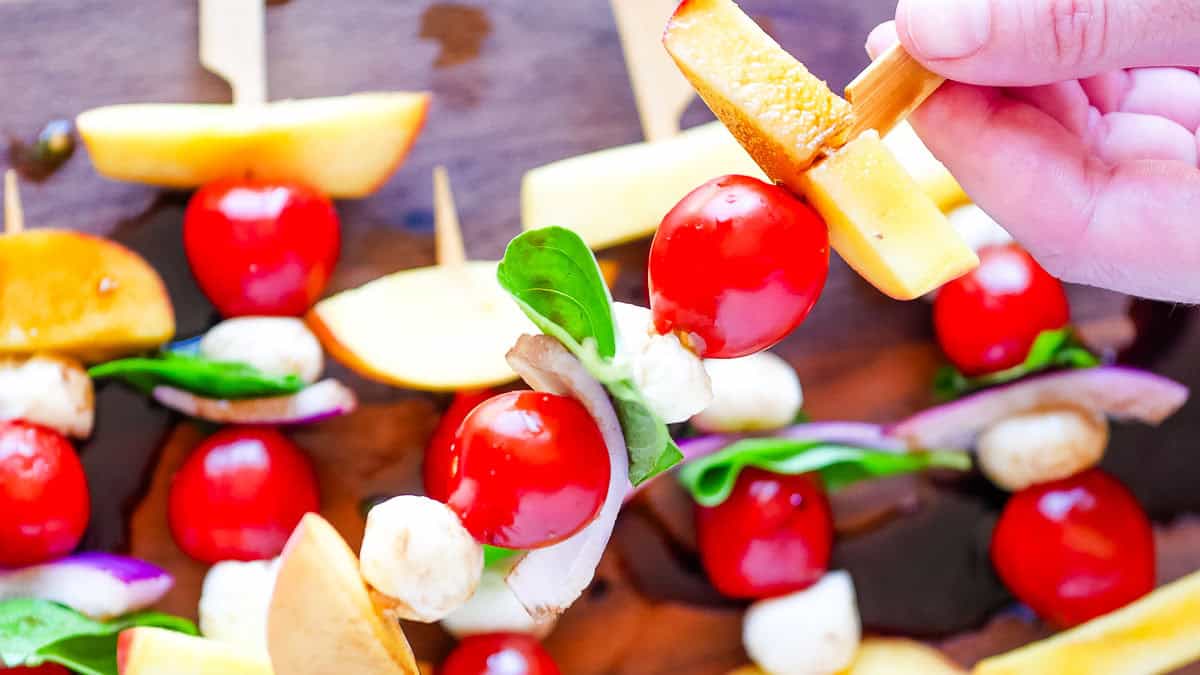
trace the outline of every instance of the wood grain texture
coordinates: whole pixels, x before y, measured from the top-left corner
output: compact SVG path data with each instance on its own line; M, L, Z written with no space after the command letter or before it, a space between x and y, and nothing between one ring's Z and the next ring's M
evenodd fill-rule
M495 259L519 228L519 185L524 170L575 154L640 140L642 134L608 0L474 0L439 4L423 0L293 0L267 9L269 90L274 98L333 95L373 89L429 89L434 96L428 123L408 162L375 197L338 205L343 222L343 258L329 292L350 288L387 272L434 263L431 168L444 163L452 176L469 257ZM0 0L0 133L28 140L50 119L73 116L89 107L128 101L228 101L229 89L197 63L197 16L190 0ZM707 594L695 559L689 507L676 485L664 481L626 513L596 581L547 643L570 675L720 674L742 661L739 608ZM928 383L941 358L931 340L930 309L921 302L899 304L879 295L835 259L824 297L803 328L777 348L801 373L809 412L815 417L889 421L929 404ZM180 555L167 535L162 511L169 474L199 437L189 426L175 431L161 448L176 420L111 383L101 388L99 433L81 449L93 485L95 515L87 546L132 549L176 569L182 582L166 604L171 610L193 613L201 569ZM365 382L334 366L334 374L351 382L364 401L355 416L292 434L320 466L325 511L354 544L363 527L357 503L374 495L420 491L419 456L446 399ZM186 196L108 181L94 174L83 151L78 153L47 182L22 184L27 226L76 228L116 237L148 256L163 274L177 308L181 335L196 334L215 318L191 279L179 236ZM834 87L840 88L868 63L862 45L868 30L891 13L893 0L746 0L742 3L779 41ZM1200 509L1199 402L1194 402L1160 429L1118 428L1105 465L1131 486L1157 519ZM1133 309L1141 334L1130 358L1193 384L1200 384L1200 327L1187 309L1141 302ZM869 578L905 563L899 556L853 555L873 536L901 550L923 540L921 505L911 515L888 514L886 529L848 540L841 553ZM963 527L930 545L956 551L981 528L999 503L995 494L974 495L959 510L937 510L940 502L958 503L977 486L937 486L927 506ZM1119 337L1129 301L1112 293L1072 288L1075 318ZM645 303L646 241L604 252L618 270L616 296ZM997 640L974 634L948 650L965 662L1031 637L1037 630L1007 631ZM409 632L422 658L439 659L452 644L437 627L413 627ZM1170 539L1175 550L1200 551L1200 533L1193 528ZM698 103L685 116L685 127L712 118ZM917 584L938 582L919 570L899 577ZM880 601L875 619L882 624L896 611ZM141 502L130 533L123 520ZM939 560L935 549L921 560Z

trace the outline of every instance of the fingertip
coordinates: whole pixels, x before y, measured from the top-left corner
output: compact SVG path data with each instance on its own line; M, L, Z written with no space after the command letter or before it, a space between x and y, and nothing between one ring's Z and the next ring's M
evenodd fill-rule
M875 59L881 54L899 41L895 21L889 21L879 25L870 32L866 42L866 50L871 59Z

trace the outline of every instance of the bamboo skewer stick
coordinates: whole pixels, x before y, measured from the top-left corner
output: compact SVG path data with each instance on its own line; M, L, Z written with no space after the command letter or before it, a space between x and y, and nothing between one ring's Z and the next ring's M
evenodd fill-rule
M628 72L646 141L654 141L672 137L679 133L682 114L695 96L693 88L679 71L662 44L662 30L677 7L679 0L611 0Z
M221 77L231 85L234 105L261 105L267 101L265 33L265 13L264 0L199 0L199 60L206 69Z
M24 220L17 179L17 175L14 170L8 169L4 177L4 234L20 234L24 229Z
M845 90L846 99L853 105L855 119L851 132L851 138L869 129L873 129L883 136L918 107L944 83L945 78L928 70L897 44L884 53L853 80Z
M461 267L467 260L459 218L447 172L444 166L437 166L433 173L435 238L436 257L437 265L445 267Z

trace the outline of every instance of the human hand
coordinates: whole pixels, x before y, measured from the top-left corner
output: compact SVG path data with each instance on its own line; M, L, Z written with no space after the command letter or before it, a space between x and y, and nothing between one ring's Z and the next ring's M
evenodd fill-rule
M1200 64L1200 0L900 0L895 21L878 26L868 39L868 50L874 57L899 40L914 58L951 79L913 115L910 122L932 151L952 171L975 202L991 214L1053 274L1067 280L1163 300L1200 302L1200 79L1195 65Z

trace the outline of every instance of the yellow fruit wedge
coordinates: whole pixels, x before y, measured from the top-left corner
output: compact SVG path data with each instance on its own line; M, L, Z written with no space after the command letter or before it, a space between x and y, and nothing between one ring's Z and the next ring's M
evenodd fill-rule
M651 143L640 143L608 149L555 162L529 171L524 177L522 187L522 222L526 230L558 225L576 231L592 249L609 247L648 236L654 233L664 216L685 196L699 185L713 178L728 174L743 174L765 179L765 175L719 121L691 128L671 138Z
M175 326L173 309L161 276L141 257L120 244L95 236L72 231L42 229L0 236L0 354L6 355L48 352L92 363L157 347L173 338Z
M830 231L830 243L848 264L885 294L900 300L913 300L978 266L978 258L937 207L921 190L873 131L867 131L802 175L801 190L826 221Z
M402 163L424 122L430 98L426 93L380 92L336 97L277 101L261 105L183 104L123 104L88 110L77 117L76 125L98 172L111 178L176 188L192 188L221 178L236 177L302 182L334 198L359 198L375 192Z
M397 622L382 618L371 601L367 587L361 577L357 558L336 530L320 516L311 513L306 515L291 536L282 555L268 614L268 649L275 675L338 675L356 673L379 675L419 675L419 670L408 642Z
M885 638L867 638L861 643L851 666L839 675L965 675L965 671L950 661L936 649L912 640ZM768 675L756 666L747 665L729 673L729 675Z
M122 675L272 675L271 665L264 656L239 646L154 627L135 627L121 632L118 641L118 672Z
M664 45L701 97L770 177L791 187L800 175L828 147L837 147L844 143L852 121L850 104L836 94L775 42L731 0L683 0L665 30Z
M957 208L971 203L970 199L958 182L949 171L928 149L907 122L902 122L883 138L884 143L920 188L935 204L944 213L949 213Z
M1148 675L1168 672L1200 659L1200 571L1160 588L1130 605L1049 638L980 662L972 672L976 675Z
M327 350L338 360L366 377L397 386L436 391L485 387L508 382L516 378L504 356L522 333L538 332L496 281L496 262L471 261L459 267L444 266L421 268L394 273L319 302L306 319Z

